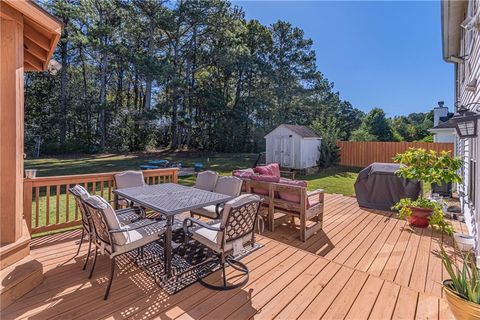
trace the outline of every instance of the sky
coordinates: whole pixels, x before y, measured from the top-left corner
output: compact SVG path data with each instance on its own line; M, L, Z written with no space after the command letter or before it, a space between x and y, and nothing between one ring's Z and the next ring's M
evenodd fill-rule
M351 102L353 106L367 112L375 107L383 108L388 116L406 115L413 112L427 112L437 105L437 101L443 101L452 110L454 95L454 73L453 65L442 61L440 1L303 1L255 1L233 1L233 4L243 7L247 19L256 19L266 26L283 19L304 30L305 37L313 39L313 48L316 52L318 68L330 82L334 82L334 90L340 92L341 98Z

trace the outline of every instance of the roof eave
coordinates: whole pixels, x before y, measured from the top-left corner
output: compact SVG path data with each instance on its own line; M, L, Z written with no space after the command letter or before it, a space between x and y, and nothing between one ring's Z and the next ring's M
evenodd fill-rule
M461 29L460 25L463 20L463 14L468 3L466 0L442 0L441 3L442 43L443 59L447 62L456 62L451 58L459 57L460 53L460 49Z

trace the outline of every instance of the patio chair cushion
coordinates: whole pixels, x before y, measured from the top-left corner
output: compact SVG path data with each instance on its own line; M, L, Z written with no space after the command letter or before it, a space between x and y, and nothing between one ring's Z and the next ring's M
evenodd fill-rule
M142 171L138 171L128 170L130 171L125 171L114 175L114 176L116 187L120 189L125 188L129 188L133 187L144 186L145 182L144 177Z
M200 226L192 229L192 238L214 250L220 253L221 249L221 245L223 240L221 231L210 230L206 228ZM219 228L226 225L228 219L229 213L232 208L237 208L243 206L244 204L254 200L260 201L260 198L256 195L248 194L244 194L229 201L225 204L222 218L219 220L214 220L208 223L214 227ZM242 243L244 244L250 241L252 236L251 232L242 237ZM233 242L231 241L225 244L225 251L230 251L233 247Z
M217 252L221 252L222 233L220 232L201 227L199 227L192 230L192 238L197 241L211 249ZM242 237L242 242L243 244L247 243L251 241L252 237L251 233ZM221 224L220 220L215 220L210 223L213 227L219 228ZM225 246L225 251L229 251L233 249L233 242L228 242Z
M82 200L86 200L90 195L88 191L82 186L77 184L72 188L73 190L71 191L77 194Z
M195 214L213 219L215 219L217 218L216 209L216 205L211 205L209 206L197 209L190 211L194 214Z
M105 221L109 230L117 229L121 229L122 225L118 218L118 217L114 210L111 206L106 200L99 196L92 196L85 200L94 206L101 209L104 215ZM122 245L126 243L127 239L124 233L114 233L112 236L114 242L118 245ZM94 222L95 224L95 219Z
M213 171L208 170L203 172L198 173L195 184L195 188L207 191L213 191L214 188L216 184L218 177L218 173Z
M223 176L225 177L220 177L218 178L213 191L217 193L220 193L226 195L233 196L235 197L240 195L243 182L242 180L236 177L232 176Z
M123 233L127 241L122 245L117 245L115 248L115 254L121 254L133 250L137 248L142 247L152 242L159 240L161 235L165 232L166 226L166 221L160 221L156 223L151 224L153 220L145 219L122 227L127 232L123 232ZM139 226L145 225L146 224L150 225L134 230L128 230L130 229Z

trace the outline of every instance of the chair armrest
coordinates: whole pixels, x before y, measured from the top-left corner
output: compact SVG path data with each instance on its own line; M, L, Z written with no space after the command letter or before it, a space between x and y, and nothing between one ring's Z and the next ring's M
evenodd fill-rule
M159 222L157 221L152 221L152 222L145 224L140 225L127 229L113 229L109 230L109 233L114 234L112 233L117 233L126 232L130 231L144 228L154 224L156 224Z
M324 190L322 189L318 189L316 190L307 192L307 197L313 196L316 195L323 194L324 192Z
M226 228L222 227L218 228L204 222L195 218L187 217L183 222L183 228L186 235L188 232L188 223L189 221L192 225L195 224L196 224L204 228L215 231L222 231Z

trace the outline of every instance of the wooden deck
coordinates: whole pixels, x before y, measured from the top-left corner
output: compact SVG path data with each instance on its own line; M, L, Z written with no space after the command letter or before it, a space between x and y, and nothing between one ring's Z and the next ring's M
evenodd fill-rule
M392 318L415 319L437 319L452 318L446 301L442 298L441 281L447 277L437 253L442 242L451 249L450 239L428 229L412 229L388 212L359 209L354 198L328 194L326 201L324 228L322 232L304 243L298 240L298 230L291 225L279 226L273 234L267 232L257 238L264 246L242 260L250 267L250 279L247 285L238 289L220 292L209 290L197 283L172 296L168 295L147 276L126 259L121 260L108 302L102 299L108 272L107 258L100 257L93 280L87 280L87 273L80 270L85 256L66 262L76 252L79 231L70 232L33 240L32 254L44 265L45 279L41 285L3 312L2 319L26 318L39 319L94 319L98 318L167 319L248 319L252 318L305 319L385 319ZM220 282L220 272L209 277ZM463 225L455 222L455 228L462 231ZM227 269L230 276L236 273L231 269Z

